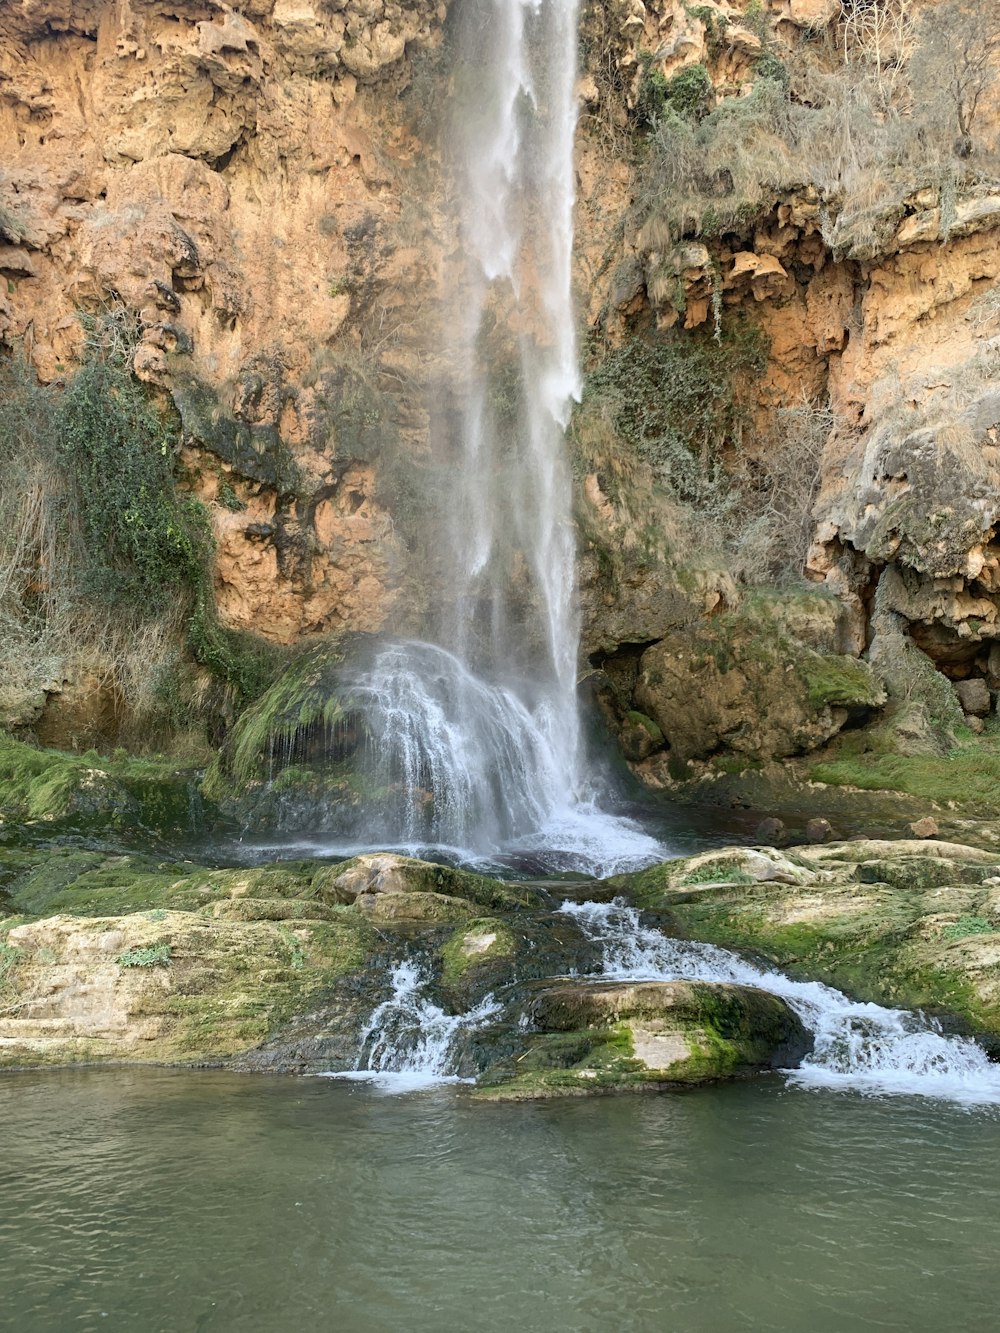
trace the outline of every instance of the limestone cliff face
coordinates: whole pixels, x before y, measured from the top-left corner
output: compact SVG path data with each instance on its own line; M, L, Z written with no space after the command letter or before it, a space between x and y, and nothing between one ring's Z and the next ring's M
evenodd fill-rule
M79 310L123 312L136 326L135 372L171 398L181 418L186 484L209 505L217 544L215 587L221 621L289 644L318 631L416 625L427 590L416 574L403 469L426 451L439 299L454 239L444 226L430 119L445 95L446 64L433 58L443 39L447 6L423 0L251 0L240 8L193 0L11 0L0 13L0 343L22 346L42 379L55 382L80 360L85 335ZM578 155L577 286L588 333L604 347L654 327L683 337L741 309L765 332L771 349L756 408L761 423L780 406L821 405L835 423L824 447L808 575L842 602L836 651L861 653L870 639L873 594L953 676L1000 672L989 651L1000 638L1000 397L995 392L999 307L983 300L1000 277L1000 193L979 182L926 184L863 208L832 176L814 180L791 167L724 225L656 212L642 162L625 149L641 123L643 97L687 71L706 71L705 107L753 95L763 71L813 46L836 73L843 12L838 0L782 0L686 5L677 0L592 0L583 12ZM741 602L735 576L708 558L677 561L676 517L643 464L591 440L579 448L584 652L635 682L647 647ZM724 207L736 166L725 166L708 185ZM997 108L988 104L981 123L992 134Z
M429 277L418 195L400 181L420 147L391 113L410 76L409 56L438 44L445 7L428 0L252 1L237 12L224 3L15 0L0 12L0 225L5 233L0 248L0 341L22 346L43 380L56 380L80 359L84 334L77 311L123 310L140 322L135 372L172 395L182 417L186 463L194 489L211 506L218 544L217 593L222 620L285 642L335 626L378 629L392 603L398 581L389 572L399 553L391 516L375 494L374 468L364 460L367 378L376 341L381 366L407 359L412 322Z
M790 81L793 97L821 107L834 79L850 77L843 60L846 9L828 0L775 0L770 5L624 0L602 8L601 36L614 65L593 61L583 91L580 252L604 280L590 285L590 326L611 343L647 327L697 335L731 312L744 311L767 335L771 352L759 393L759 425L778 409L819 406L832 424L819 457L806 576L841 602L837 652L862 653L884 627L905 633L952 679L984 674L992 690L1000 686L1000 539L1000 396L997 392L1000 258L1000 194L995 173L1000 72L983 100L977 151L987 167L967 170L938 158L904 169L875 161L852 182L848 164L794 156L794 138L810 129L801 119L783 141L749 110L767 76ZM622 709L644 705L628 682L660 670L659 657L681 629L689 648L697 643L699 614L731 613L741 593L704 569L678 582L675 558L656 560L634 534L656 502L637 520L602 459L582 487L585 525L627 557L612 570L583 562L588 648L616 681L613 708L629 731ZM699 116L722 103L746 107L743 137L719 123L722 156L666 172L675 196L664 205L650 198L649 153L627 180L601 164L625 119L609 114L609 86L622 104L640 108L654 82L684 113L684 97L703 96ZM757 723L760 700L744 690L728 738L706 724L695 750L741 749ZM685 734L691 720L681 696L673 713L649 709L665 733ZM934 5L910 5L905 54L910 54ZM608 658L608 628L626 622L636 631ZM773 166L754 159L753 126L777 160ZM768 465L766 427L746 446ZM609 211L625 221L616 235L599 228ZM864 67L865 53L852 45L854 68ZM689 141L674 131L678 158ZM652 618L649 581L659 588ZM661 502L661 529L671 521Z

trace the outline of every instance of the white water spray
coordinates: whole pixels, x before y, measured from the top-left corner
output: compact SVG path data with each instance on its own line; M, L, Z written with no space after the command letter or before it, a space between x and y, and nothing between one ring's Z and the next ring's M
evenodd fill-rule
M575 919L588 937L603 946L602 978L627 981L658 980L691 980L752 985L784 998L814 1036L814 1049L798 1069L788 1072L789 1082L804 1087L847 1088L866 1093L919 1095L967 1103L1000 1103L1000 1069L972 1039L944 1036L936 1024L919 1014L851 1001L843 993L817 982L796 982L780 973L761 969L725 950L708 944L672 939L641 924L638 910L619 903L564 903L560 910Z
M359 1041L358 1068L352 1071L322 1075L326 1077L369 1082L392 1092L407 1092L438 1085L466 1081L449 1072L453 1047L460 1034L476 1030L488 1022L501 1008L489 995L472 1009L461 1015L450 1015L426 996L429 979L413 960L405 960L396 966L391 977L392 995L373 1010Z
M579 628L575 595L575 547L564 433L580 385L571 284L577 7L575 0L466 0L457 16L455 86L447 152L461 253L450 279L446 334L451 404L432 443L447 489L437 604L427 641L390 644L349 683L371 739L373 787L393 793L376 834L386 842L461 847L469 859L520 849L555 851L557 864L603 874L661 859L664 849L634 825L600 810L586 770L576 692Z

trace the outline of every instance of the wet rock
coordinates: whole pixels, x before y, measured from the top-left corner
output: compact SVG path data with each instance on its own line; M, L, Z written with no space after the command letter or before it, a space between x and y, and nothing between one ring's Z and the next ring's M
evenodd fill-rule
M918 838L925 839L936 838L940 832L938 822L932 817L926 816L909 824L910 831Z
M808 820L805 829L805 836L808 843L817 844L825 842L831 838L833 830L831 824L824 818L819 817Z
M764 1069L794 1066L810 1051L813 1041L796 1014L780 998L750 986L685 981L601 982L574 981L540 989L529 1010L540 1033L513 1064L489 1070L481 1083L485 1096L517 1099L676 1084L694 1084L751 1075Z
M954 689L964 712L968 715L980 718L987 716L991 708L991 697L986 681L981 678L976 677L955 682Z
M539 893L522 885L508 884L473 873L391 853L366 853L340 864L331 866L315 875L312 882L315 891L325 902L345 904L359 903L360 898L390 895L405 895L409 898L430 894L475 903L481 906L510 910L528 906L540 906L543 900Z
M783 821L775 817L767 817L761 821L756 830L754 836L756 841L762 844L777 845L784 839L786 832Z
M664 736L658 725L645 715L637 711L629 711L620 731L620 741L625 758L639 763L655 751L664 747Z
M473 915L474 909L462 899L434 892L398 892L362 893L355 898L355 905L358 910L374 921L399 921L452 922L464 920Z
M616 889L639 904L669 914L670 929L685 938L751 951L796 977L826 981L857 998L889 1006L917 1008L941 1017L955 1030L972 1033L990 1044L1000 1036L1000 871L996 853L934 838L867 839L798 846L783 854L800 874L795 885L773 880L751 883L735 880L702 884L697 893L682 888L693 858L669 862L635 874L615 877Z

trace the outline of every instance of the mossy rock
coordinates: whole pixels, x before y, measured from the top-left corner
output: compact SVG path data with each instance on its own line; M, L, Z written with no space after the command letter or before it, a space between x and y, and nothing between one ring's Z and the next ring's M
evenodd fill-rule
M825 981L858 999L889 1006L919 1009L940 1017L956 1029L982 1037L992 1049L1000 1037L1000 990L995 982L1000 965L1000 871L995 852L928 840L862 840L790 849L783 856L800 871L798 881L710 882L688 889L678 882L678 861L614 879L615 890L661 912L670 934L751 953L753 957L800 979ZM976 929L963 929L959 923L977 922Z
M340 671L360 636L333 636L302 651L262 696L240 716L206 775L204 789L213 799L224 801L241 795L248 786L273 781L286 769L294 769L319 748L323 759L334 758L335 739L340 728L343 748L352 748L348 734L350 706L344 702Z
M670 633L642 654L634 697L636 706L659 728L675 764L730 752L750 761L763 761L808 752L829 741L850 718L862 719L885 704L886 694L867 662L833 652L819 651L812 643L835 643L836 635L828 598L817 598L813 617L806 606L785 617L775 602L757 598L736 610ZM630 722L626 732L632 744L637 733Z
M94 751L78 754L34 747L0 730L0 825L41 826L52 832L132 831L161 837L188 835L204 830L215 817L214 808L204 800L200 790L201 771L184 769L168 759L104 758Z
M481 917L469 921L453 933L440 950L442 965L442 983L451 990L459 988L468 989L474 975L481 988L485 985L488 989L496 974L496 963L506 964L515 958L517 943L513 930L503 920L493 917Z
M29 915L110 916L145 910L171 910L194 911L211 908L216 903L242 898L310 901L318 897L311 883L318 864L294 862L269 866L232 869L212 869L187 862L161 862L147 856L116 855L67 847L0 848L0 882L8 893L13 910Z
M499 881L479 874L392 853L365 853L320 871L313 877L313 889L327 902L353 903L360 895L406 893L432 893L460 899L478 906L503 911L542 906L542 895L527 886Z
M355 908L373 921L383 923L396 921L434 923L451 923L468 919L474 912L474 908L462 899L434 892L420 891L370 894L359 894L354 903Z
M7 1010L0 1018L0 1065L14 1066L99 1060L217 1064L256 1045L300 1011L318 1002L339 980L362 969L380 942L361 917L348 913L335 923L297 920L287 922L211 920L197 913L153 912L86 920L63 915L11 926L4 931L5 957L14 959L6 978Z
M811 1038L798 1017L781 998L751 987L697 982L568 982L539 991L531 1008L531 1018L543 1032L516 1061L488 1072L482 1083L484 1096L518 1098L670 1086L687 1086L797 1065L812 1047Z

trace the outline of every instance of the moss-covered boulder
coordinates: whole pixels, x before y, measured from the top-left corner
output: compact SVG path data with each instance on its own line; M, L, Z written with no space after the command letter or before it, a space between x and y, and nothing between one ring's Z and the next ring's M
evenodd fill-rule
M186 836L204 829L216 815L211 805L200 791L201 772L164 758L103 757L94 751L77 754L31 746L0 729L0 825L43 827L48 832L131 832L159 837Z
M811 1048L811 1038L796 1014L778 997L752 987L684 981L602 982L571 981L539 991L529 1012L540 1033L520 1057L489 1070L481 1081L480 1096L513 1099L655 1087L686 1086L728 1078L747 1077L764 1070L797 1065Z
M817 649L808 640L810 625L786 614L779 604L757 598L739 609L672 633L645 650L640 661L634 696L638 710L660 730L674 762L701 759L725 749L758 761L805 753L828 741L850 719L865 716L885 703L885 693L868 664L853 656ZM825 613L831 599L814 599ZM635 724L629 723L627 735L635 739ZM818 630L812 637L822 643Z
M342 677L345 663L361 651L366 637L353 634L330 637L305 649L258 700L240 716L205 775L203 790L225 813L245 824L262 822L281 828L315 827L331 821L347 824L374 795L367 788L357 753L364 737L362 720Z
M392 853L365 853L321 871L312 880L317 892L331 902L356 903L363 899L393 895L417 895L421 893L443 895L487 908L511 911L526 907L538 907L543 903L542 895L528 886L502 882L479 874Z

